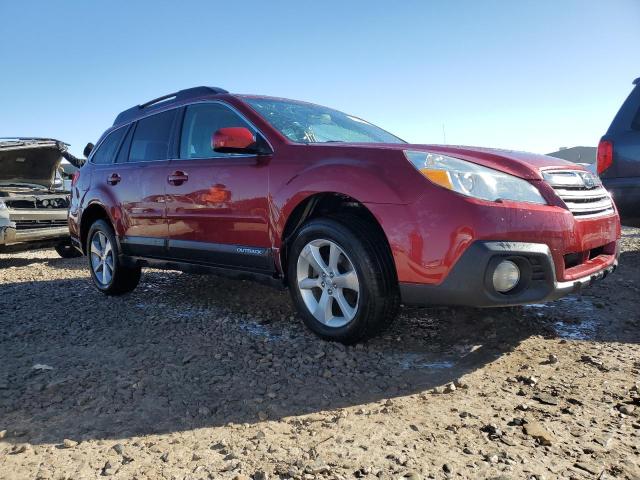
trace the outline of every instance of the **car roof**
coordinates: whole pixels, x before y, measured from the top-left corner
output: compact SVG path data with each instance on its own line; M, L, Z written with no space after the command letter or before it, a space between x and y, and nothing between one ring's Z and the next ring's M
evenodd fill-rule
M218 87L199 86L170 93L141 104L135 106L121 112L116 118L113 125L115 127L130 123L143 117L148 115L149 113L191 100L199 98L224 94L228 94L228 91Z

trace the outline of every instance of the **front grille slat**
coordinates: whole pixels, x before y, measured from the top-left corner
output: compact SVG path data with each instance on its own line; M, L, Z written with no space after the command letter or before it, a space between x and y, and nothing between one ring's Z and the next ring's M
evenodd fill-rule
M544 177L575 217L580 218L585 218L610 214L614 212L613 204L610 195L602 186L598 178L594 175L588 172L573 170L564 170L560 171L555 171L543 172Z
M18 220L15 222L16 226L16 230L27 230L47 228L53 228L67 225L67 220L63 219L59 220Z

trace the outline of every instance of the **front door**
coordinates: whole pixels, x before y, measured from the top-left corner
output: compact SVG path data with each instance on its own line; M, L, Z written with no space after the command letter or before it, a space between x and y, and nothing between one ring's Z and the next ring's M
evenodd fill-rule
M179 159L172 160L166 188L167 214L169 229L169 255L173 258L225 267L248 269L258 271L270 271L274 269L268 225L268 166L270 157L259 157L255 155L217 153L212 150L212 137L217 130L224 127L245 127L255 132L255 128L227 105L219 102L206 102L188 106L185 111L180 138Z

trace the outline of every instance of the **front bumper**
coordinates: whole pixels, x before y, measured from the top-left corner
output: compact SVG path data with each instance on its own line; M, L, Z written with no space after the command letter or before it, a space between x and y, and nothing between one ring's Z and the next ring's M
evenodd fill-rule
M582 276L566 281L557 281L553 257L547 244L518 242L475 241L463 254L444 281L439 284L400 283L402 303L409 305L454 305L478 307L509 306L551 301L576 292L613 272L617 266L617 249L611 254L601 254L591 260L590 268L584 271ZM493 286L492 277L495 266L503 259L511 260L517 264L521 272L521 280L512 291L505 293L497 292Z
M26 243L46 243L58 241L69 237L69 232L68 227L64 226L45 228L22 230L17 230L14 222L9 222L0 226L0 251L7 248Z

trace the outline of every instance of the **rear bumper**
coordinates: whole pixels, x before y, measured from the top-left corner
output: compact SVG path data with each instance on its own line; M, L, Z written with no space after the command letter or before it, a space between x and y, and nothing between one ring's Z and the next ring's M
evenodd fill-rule
M408 305L454 305L478 307L509 306L551 301L576 292L613 272L617 266L617 248L613 254L603 254L593 258L581 276L568 281L557 281L553 257L547 244L519 242L492 242L477 241L472 244L460 258L444 281L438 285L430 284L400 283L402 302ZM493 287L492 275L496 265L504 258L516 263L521 270L521 280L512 291L505 293L497 292Z

